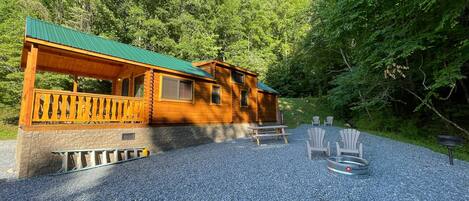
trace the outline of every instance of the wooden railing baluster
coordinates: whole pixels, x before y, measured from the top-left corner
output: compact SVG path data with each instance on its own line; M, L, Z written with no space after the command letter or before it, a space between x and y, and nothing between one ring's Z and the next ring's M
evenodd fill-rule
M60 120L63 121L67 120L67 107L69 102L68 99L68 95L64 94L62 95L61 96L61 101L60 116Z
M49 120L49 115L50 99L50 94L44 94L45 96L44 95L43 111L42 115L41 120Z
M105 118L104 116L105 120L110 121L111 119L110 113L111 109L110 111L111 107L111 103L110 99L111 100L110 98L106 98L105 101L106 101Z
M59 96L61 96L57 94L53 94L52 112L51 119L53 121L57 121L58 119L58 112L59 100Z
M77 111L76 100L77 96L73 95L71 95L70 98L70 106L68 120L73 121L77 120L76 119Z

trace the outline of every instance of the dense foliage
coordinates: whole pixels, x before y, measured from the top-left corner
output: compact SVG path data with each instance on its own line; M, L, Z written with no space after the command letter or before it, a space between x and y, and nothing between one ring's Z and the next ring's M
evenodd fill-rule
M407 1L395 0L384 1L368 0L294 0L290 1L274 0L166 0L160 1L140 0L0 0L0 107L17 108L21 92L22 74L18 68L25 20L27 15L64 25L76 29L150 50L192 61L218 58L259 72L261 79L280 91L284 97L297 97L316 96L332 107L336 116L356 125L376 129L420 134L446 132L467 133L469 122L469 93L467 77L469 73L469 4L467 0L411 0ZM71 79L68 75L38 74L37 86L41 88L71 89ZM81 78L81 91L102 92L109 89L109 82Z
M374 128L395 130L399 131L411 124L415 128L439 125L435 132L447 131L456 128L458 132L468 134L469 98L467 77L469 73L469 1L440 1L436 0L412 1L391 0L387 1L353 0L347 1L319 0L314 2L311 12L311 30L286 63L271 69L268 80L286 96L326 96L339 115L350 121L354 119L364 125L377 124ZM428 132L422 128L422 132Z

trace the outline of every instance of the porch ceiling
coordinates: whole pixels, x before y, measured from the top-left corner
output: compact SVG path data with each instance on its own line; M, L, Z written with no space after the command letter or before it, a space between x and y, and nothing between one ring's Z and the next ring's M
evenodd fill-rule
M71 75L75 75L79 76L110 80L117 78L121 72L129 68L129 65L125 65L121 63L103 59L86 55L79 54L68 51L45 46L40 45L38 53L37 68L38 71L53 72ZM26 56L23 56L22 67L25 67L26 63ZM23 52L27 52L27 48L31 45L26 44Z

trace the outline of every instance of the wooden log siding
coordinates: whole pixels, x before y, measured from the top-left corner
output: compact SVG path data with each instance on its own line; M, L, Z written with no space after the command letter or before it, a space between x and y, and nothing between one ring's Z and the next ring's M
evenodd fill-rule
M33 124L56 123L141 123L145 121L145 117L144 113L145 107L144 98L106 95L74 92L52 90L34 89L34 95L33 116L32 118Z

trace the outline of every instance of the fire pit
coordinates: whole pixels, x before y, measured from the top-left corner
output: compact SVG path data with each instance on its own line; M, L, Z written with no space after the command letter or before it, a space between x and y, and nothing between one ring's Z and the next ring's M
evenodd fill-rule
M440 144L447 147L448 151L449 161L450 165L453 165L453 156L452 151L453 153L454 148L462 144L463 140L461 137L456 136L442 135L438 135L438 137L437 139L439 144Z
M346 175L368 175L369 173L369 164L367 160L357 157L351 156L347 156L343 156L331 157L327 159L328 163L327 164L327 168L332 172L333 172Z

